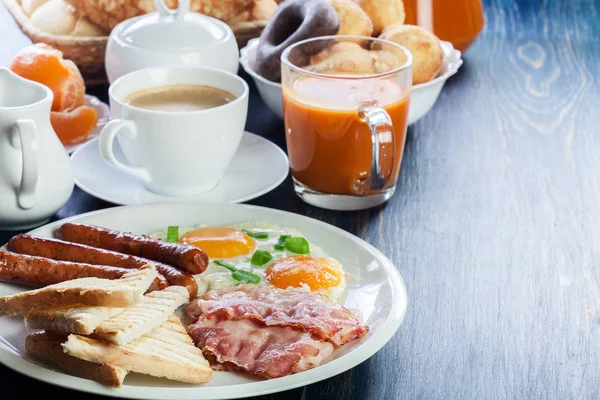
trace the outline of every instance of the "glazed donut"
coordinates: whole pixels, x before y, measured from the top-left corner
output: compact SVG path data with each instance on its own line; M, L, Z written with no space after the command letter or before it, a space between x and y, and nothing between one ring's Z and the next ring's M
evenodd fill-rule
M391 41L400 44L411 52L413 59L413 84L417 84L426 82L434 78L440 70L443 64L444 52L437 37L432 33L421 27L412 25L399 25L395 26L388 26L378 38ZM382 45L381 49L398 53L398 49L394 48L390 45Z
M334 9L324 0L287 0L282 3L265 28L260 38L257 50L255 66L257 73L272 81L281 81L281 72L280 57L285 48L300 41L315 37L337 34L339 27L339 19ZM302 64L307 64L309 57L321 51L328 44L324 42L309 46L303 46Z
M328 0L328 3L334 8L338 15L340 21L340 25L338 35L349 35L366 36L370 37L373 33L373 25L369 17L358 4L351 0Z
M359 5L371 19L373 26L373 34L376 36L380 34L387 26L394 25L400 25L404 23L405 19L405 13L403 0L359 0Z

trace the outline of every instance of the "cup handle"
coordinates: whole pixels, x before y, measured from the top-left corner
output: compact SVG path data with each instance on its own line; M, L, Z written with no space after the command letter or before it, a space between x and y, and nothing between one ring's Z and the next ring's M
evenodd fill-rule
M155 7L161 18L171 17L177 20L182 19L189 10L190 6L190 0L178 0L178 9L171 9L166 5L165 0L154 0Z
M366 122L370 129L372 141L372 159L369 174L366 181L359 182L355 185L355 189L362 194L368 193L370 191L377 191L382 189L389 184L394 168L395 153L394 130L391 118L386 110L375 104L370 103L362 105L359 109L359 117ZM381 149L385 149L385 146L391 146L391 160L388 171L382 171Z
M101 155L106 162L117 169L138 179L145 182L150 182L152 179L149 172L144 168L128 166L118 160L115 156L113 150L113 145L116 134L122 129L124 130L124 134L134 139L137 135L137 131L134 123L129 120L116 119L108 122L101 132L99 138L99 147Z
M36 127L32 120L17 120L12 129L12 137L11 144L16 149L20 149L22 153L22 173L20 185L17 194L17 202L20 208L25 209L30 209L34 207L36 203L36 190L39 177L39 170L37 150Z

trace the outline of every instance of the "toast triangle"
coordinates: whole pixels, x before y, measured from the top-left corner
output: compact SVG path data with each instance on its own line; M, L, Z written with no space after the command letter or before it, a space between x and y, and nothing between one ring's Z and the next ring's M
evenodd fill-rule
M89 361L97 363L105 363L121 367L126 370L188 383L206 383L211 379L212 371L208 363L204 358L201 350L195 346L178 317L172 315L168 320L145 335L132 341L123 347L119 347L96 339L71 334L63 347L67 354Z
M178 307L187 302L189 295L187 289L181 286L171 286L161 291L155 291L145 295L141 301L133 306L127 308L122 312L100 323L94 331L93 337L112 343L118 346L123 346L135 339L138 338L167 321Z
M51 285L38 289L7 296L0 297L0 317L7 316L21 315L34 310L41 310L59 307L102 306L111 307L128 307L141 301L144 293L151 283L158 275L153 265L148 264L138 269L130 272L115 280L96 278L80 278Z
M98 325L117 314L122 312L124 308L97 306L97 307L60 308L28 312L25 317L25 324L30 329L42 329L57 332L72 333L84 335L92 334Z
M127 374L127 371L119 367L108 364L100 364L94 363L77 358L64 353L61 344L67 340L67 335L44 332L30 334L26 337L25 344L26 351L31 355L49 362L74 375L93 380L105 385L113 387L120 387Z

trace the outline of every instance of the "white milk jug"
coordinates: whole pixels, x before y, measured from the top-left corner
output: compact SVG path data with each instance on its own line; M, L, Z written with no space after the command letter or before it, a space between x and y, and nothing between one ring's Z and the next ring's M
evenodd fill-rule
M38 83L21 78L6 68L0 68L0 229L23 229L43 224L67 202L73 189L74 183L68 155L55 133L50 123L50 113L53 95L50 89Z

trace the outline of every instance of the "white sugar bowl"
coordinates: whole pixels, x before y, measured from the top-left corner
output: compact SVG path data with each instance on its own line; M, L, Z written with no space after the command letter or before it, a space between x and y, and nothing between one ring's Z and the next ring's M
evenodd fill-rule
M190 0L179 0L179 7L174 10L169 9L162 0L153 0L158 11L123 21L112 30L106 47L105 66L110 84L121 76L138 69L150 67L173 65L208 67L220 69L236 74L238 69L239 53L236 39L230 27L222 21L189 11Z

